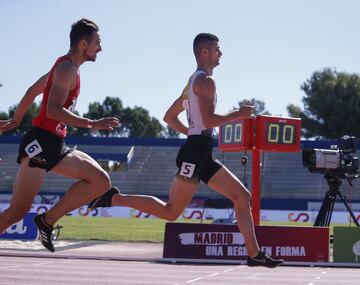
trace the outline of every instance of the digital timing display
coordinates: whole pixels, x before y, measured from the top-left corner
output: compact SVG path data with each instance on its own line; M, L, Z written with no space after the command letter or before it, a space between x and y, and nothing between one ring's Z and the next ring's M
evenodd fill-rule
M267 123L266 130L267 137L266 139L267 143L271 143L290 144L295 144L296 142L296 126L294 125L290 125L283 123Z
M274 151L292 152L300 150L300 138L301 120L297 118L288 118L268 116L258 115L256 118L236 119L231 122L225 124L220 127L219 142L219 148L223 151L234 151L251 150L255 149L259 150Z
M254 118L248 118L246 119L236 119L221 126L219 136L219 146L220 150L225 151L236 151L252 149L253 147L253 143L254 135L253 137L254 127Z
M256 117L256 141L255 145L256 149L261 150L272 151L295 152L300 150L300 138L301 120L297 118L292 118L276 117L260 115Z
M222 134L222 142L226 144L227 143L240 143L242 142L243 130L243 123L241 122L233 122L235 123L231 123L224 125L224 126Z

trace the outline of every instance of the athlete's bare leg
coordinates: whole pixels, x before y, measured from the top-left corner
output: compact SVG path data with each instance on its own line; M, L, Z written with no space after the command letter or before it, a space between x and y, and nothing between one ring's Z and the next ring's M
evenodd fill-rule
M178 216L182 213L188 204L192 199L198 188L198 183L193 183L180 177L175 176L173 180L169 195L169 200L167 203L157 198L152 196L142 195L127 195L123 194L119 195L114 195L112 199L112 206L124 206L134 208L141 211L154 215L167 220L172 221L176 220Z
M63 176L79 179L79 181L72 185L59 202L54 205L45 215L46 222L52 225L56 223L56 221L71 211L87 203L96 197L101 195L111 187L110 179L108 175L95 160L83 152L75 150L62 159L51 171Z
M209 180L208 185L210 187L216 191L222 194L233 202L238 226L245 239L245 243L249 257L254 257L258 254L260 250L257 241L255 233L253 220L250 203L251 195L245 187L237 177L233 174L224 166L220 170L216 172L214 176Z
M13 185L12 197L11 202L9 208L0 214L0 233L6 230L8 227L22 219L27 213L31 207L32 203L44 180L45 175L46 171L42 169L28 166L29 158L23 158L19 169L16 176L15 181Z

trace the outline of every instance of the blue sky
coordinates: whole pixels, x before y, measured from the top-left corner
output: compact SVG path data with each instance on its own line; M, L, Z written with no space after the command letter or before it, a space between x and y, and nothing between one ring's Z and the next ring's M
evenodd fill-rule
M102 1L82 0L0 0L0 22L1 28L0 63L0 111L5 111L20 100L26 90L33 82L50 69L56 58L68 51L70 25L82 17L92 18L99 25L103 49L95 63L86 63L81 66L81 94L76 108L81 114L87 111L88 104L95 101L102 102L105 96L120 97L126 107L142 106L160 121L168 107L179 95L196 66L192 51L192 39L200 32L210 32L218 35L223 55L220 66L213 72L217 83L218 103L217 111L224 114L243 99L255 98L264 101L270 113L287 116L286 107L290 103L302 106L301 100L304 94L300 89L301 84L315 71L328 67L351 73L358 73L360 69L359 57L360 53L360 16L360 1L352 0L302 0L245 0L204 1L200 0L106 0Z

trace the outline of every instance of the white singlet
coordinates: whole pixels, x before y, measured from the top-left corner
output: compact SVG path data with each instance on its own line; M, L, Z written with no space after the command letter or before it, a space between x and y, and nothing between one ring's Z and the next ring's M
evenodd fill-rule
M188 82L182 93L183 99L183 106L186 110L188 123L189 124L188 135L198 135L205 134L211 136L213 132L212 128L208 129L204 126L202 118L199 104L199 100L197 96L193 90L193 84L197 77L201 74L207 74L204 70L198 69L193 73ZM214 94L214 100L216 105L216 94Z

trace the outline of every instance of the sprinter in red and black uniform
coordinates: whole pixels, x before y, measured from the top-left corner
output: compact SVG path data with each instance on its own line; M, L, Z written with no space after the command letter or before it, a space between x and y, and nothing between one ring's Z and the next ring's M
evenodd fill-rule
M12 119L0 121L0 131L10 130L17 127L24 115L39 94L43 94L43 98L40 113L33 121L34 128L25 135L20 145L18 160L20 167L14 182L12 199L9 208L0 214L0 233L24 217L30 208L34 198L43 183L45 175L49 171L78 180L67 192L57 204L44 214L35 216L35 223L39 230L41 242L50 252L55 250L51 240L51 232L56 221L69 212L87 203L107 190L112 186L108 175L95 160L83 152L66 147L64 139L67 133L67 125L83 128L90 128L100 130L111 130L119 125L119 120L113 117L91 120L77 115L73 113L80 90L80 81L79 68L82 63L96 60L97 53L101 51L99 28L93 21L82 19L72 25L70 36L70 50L66 55L58 58L51 70L30 87L22 99Z
M62 158L73 150L65 147L64 139L67 133L67 126L65 123L50 117L47 113L48 104L50 91L53 85L54 71L66 67L70 68L75 67L70 56L68 54L57 59L54 65L48 74L43 96L40 112L32 123L35 128L26 134L21 143L19 150L18 163L21 163L22 158L29 157L29 166L42 168L49 172ZM80 76L78 70L76 70L75 87L69 91L65 102L62 107L67 110L72 111L74 110L80 91ZM40 139L41 144L38 143Z

